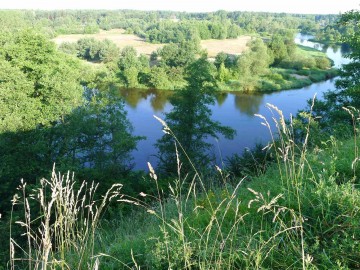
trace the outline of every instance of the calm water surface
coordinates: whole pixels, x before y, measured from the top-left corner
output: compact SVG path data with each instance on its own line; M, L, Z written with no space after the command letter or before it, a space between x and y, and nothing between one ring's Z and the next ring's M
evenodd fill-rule
M227 140L221 137L217 140L213 139L208 140L213 144L212 152L217 155L219 166L226 157L236 153L241 153L246 148L251 148L257 143L266 144L270 139L270 135L266 127L261 124L261 119L253 114L260 114L271 120L272 115L271 111L266 107L267 103L273 104L281 109L287 118L292 114L295 115L298 110L304 109L307 105L307 101L317 95L317 98L322 98L323 93L334 88L335 79L331 79L323 82L313 84L310 86L299 89L274 92L273 93L259 94L221 93L217 98L216 104L211 107L213 114L212 118L236 130L237 134L233 140ZM156 156L157 151L154 145L163 134L161 125L153 116L164 118L164 113L169 112L172 107L168 100L169 93L162 91L146 91L122 90L122 94L125 98L126 104L125 108L128 113L128 117L134 128L134 134L148 137L147 139L138 143L138 150L133 152L135 169L146 169L148 161L156 166L157 160ZM307 41L310 36L304 36L298 35L295 39L296 43L322 50L333 60L336 67L340 67L343 64L348 63L348 59L343 58L341 48L337 48L325 47L324 45Z

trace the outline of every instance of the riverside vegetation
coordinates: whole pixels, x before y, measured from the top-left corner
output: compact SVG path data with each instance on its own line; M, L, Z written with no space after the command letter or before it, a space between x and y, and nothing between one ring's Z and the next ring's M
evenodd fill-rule
M323 52L313 49L296 46L293 40L295 31L281 29L267 37L254 36L247 44L248 49L239 55L221 52L210 59L218 82L218 88L222 90L248 91L271 91L283 89L299 88L323 80L331 78L337 75L336 69L331 69L332 63ZM186 39L182 40L177 43L163 44L149 55L139 54L134 47L128 46L119 51L114 43L107 39L100 41L88 36L80 39L75 43L64 42L60 44L60 50L86 60L103 64L95 66L107 73L114 83L124 88L151 88L167 90L172 90L186 86L185 71L188 65L197 58L207 54L205 46L201 46L200 39L196 34L192 34ZM224 40L217 46L226 46L228 41ZM143 42L144 46L148 43Z
M273 14L268 13L231 12L221 11L210 13L150 12L132 11L38 11L30 12L2 11L2 18L4 29L11 30L29 25L50 38L60 34L97 34L100 30L122 29L129 34L135 34L137 38L152 44L163 44L163 46L149 55L138 55L135 49L127 46L120 53L114 43L109 40L100 41L89 37L83 38L74 43L66 42L60 45L60 50L87 60L104 63L97 72L101 78L106 75L106 80L127 88L143 88L172 89L182 88L186 84L184 70L193 59L202 55L201 40L214 39L218 40L233 39L245 34L254 36L254 40L249 44L249 52L239 55L220 53L215 57L214 64L217 73L218 87L223 90L252 91L269 91L302 87L318 81L336 76L336 70L330 69L331 64L324 54L314 55L296 46L293 41L294 34L300 32L319 36L322 32L326 32L328 27L333 27L338 16L330 15ZM340 33L351 34L355 30L350 26L343 26L337 33L336 41ZM319 39L331 42L334 38L330 35L324 35ZM301 78L295 74L306 76Z
M122 101L114 90L112 76L107 69L95 73L87 64L56 49L55 45L42 35L28 30L11 32L5 32L0 35L1 92L0 151L1 211L2 243L8 243L1 251L2 268L17 269L282 269L360 269L360 243L359 144L360 106L359 49L358 34L342 37L353 49L349 55L352 62L341 69L336 91L328 92L323 101L311 100L308 108L286 121L280 109L272 105L267 105L275 117L271 120L257 115L273 138L267 147L258 147L242 156L229 157L223 168L212 166L212 160L205 139L223 134L231 138L234 131L212 120L208 105L213 102L220 78L215 64L228 68L218 59L212 64L204 55L197 58L178 58L186 63L183 70L183 90L177 91L173 98L174 110L158 121L163 125L164 137L158 141L160 164L155 170L149 163L149 175L131 170L131 152L142 138L132 135L131 123L127 120ZM268 50L277 43L254 40L244 57L254 60L253 56ZM277 59L285 66L287 59L274 56L260 59L250 67L244 64L242 71L251 77L255 69L265 68L270 59ZM359 29L359 12L350 12L341 16L339 24ZM126 74L132 67L126 65L125 57L116 64ZM137 57L129 47L130 56ZM94 179L93 183L81 179ZM185 42L186 46L192 46L191 42Z

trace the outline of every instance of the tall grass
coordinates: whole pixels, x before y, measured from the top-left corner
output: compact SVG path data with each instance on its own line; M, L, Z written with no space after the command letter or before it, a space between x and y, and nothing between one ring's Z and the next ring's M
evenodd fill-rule
M40 186L28 194L26 183L22 181L18 189L22 195L15 195L12 202L14 207L19 204L23 205L24 220L14 222L23 227L25 231L23 235L26 239L26 245L22 245L16 241L12 236L10 239L10 261L11 269L18 269L19 266L29 269L97 269L99 263L95 253L95 247L98 227L101 216L105 208L110 201L120 197L121 184L115 184L108 190L101 200L95 200L95 196L98 184L83 182L77 188L74 179L74 175L66 174L67 175L56 174L55 166L50 180L44 179L40 180ZM31 209L37 210L35 218L32 217Z
M360 267L357 248L360 247L358 226L353 224L359 221L359 202L354 203L359 198L359 192L350 183L342 185L336 183L337 171L326 172L326 165L319 171L319 164L314 162L317 153L322 150L309 148L309 142L311 127L315 120L310 112L305 114L305 136L299 143L292 118L286 123L283 112L269 103L268 108L273 112L272 123L259 114L271 134L272 140L267 147L271 149L277 160L277 169L273 169L249 183L242 178L233 186L225 184L222 189L214 190L207 188L205 181L194 167L195 174L190 183L186 176L181 176L181 161L178 159L178 178L170 187L170 198L162 198L159 191L158 206L147 211L158 218L160 231L151 246L150 257L145 259L144 268L148 264L157 269L234 269L287 268L298 269L337 268ZM173 136L180 151L182 150L180 141L164 122L160 120L164 127L164 131ZM356 156L352 164L359 159L355 133L353 149ZM217 167L220 182L227 183L223 171ZM150 174L156 183L158 177L150 166ZM347 249L349 253L345 255L337 255L341 249ZM327 161L330 167L335 161L330 159ZM331 225L334 220L343 220L335 224ZM343 239L337 235L343 233Z
M203 179L200 171L188 160L193 167L193 173L183 175L179 151L184 151L180 141L163 120L159 119L165 132L173 136L176 143L177 166L178 176L168 182L168 194L162 189L163 185L152 166L148 164L151 181L158 192L149 195L145 190L139 194L142 201L127 198L120 194L121 184L113 186L100 201L93 200L97 185L83 183L77 190L72 177L53 174L51 181L42 180L41 187L34 191L31 196L27 196L25 182L20 187L25 220L17 223L24 227L27 245L20 245L11 237L11 269L24 264L29 269L205 269L360 269L360 194L357 185L359 174L358 126L360 121L359 111L354 108L347 108L354 127L354 140L344 142L333 139L324 142L324 149L310 148L311 128L315 120L311 112L302 114L305 118L305 136L299 141L293 119L287 123L281 110L272 105L267 104L273 115L271 121L260 115L263 124L271 134L272 140L266 148L275 156L275 165L252 177L250 181L245 177L230 181L226 171L216 166L217 176L212 179ZM129 203L141 206L131 214L107 223L103 228L99 227L99 220L108 202L115 199L122 203ZM31 205L30 200L37 202L41 214L38 219L32 219L30 211ZM14 206L20 202L19 197L14 197Z
M300 197L300 187L306 161L306 140L301 148L296 146L290 130L286 125L281 111L270 104L270 108L279 114L280 120L274 119L279 135L276 139L272 132L273 140L271 147L276 148L276 153L281 179L287 188L285 195L288 196L295 191L291 188L296 185L295 194L290 195L297 197L297 209L292 209L279 202L285 198L283 193L272 195L268 192L264 194L249 188L246 197L248 211L244 206L238 190L242 187L244 178L239 181L234 187L226 186L219 195L208 189L205 182L195 168L193 167L195 173L189 185L187 176L181 178L181 162L178 158L178 179L169 186L170 194L170 199L164 200L158 192L159 207L155 210L150 208L148 212L156 216L160 221L161 234L155 244L152 261L157 269L209 269L210 264L212 269L234 269L241 267L259 269L272 255L272 251L284 238L290 243L294 243L293 249L298 253L298 258L304 270L311 260L309 255L305 254L303 237L303 230ZM163 120L159 119L163 126L165 132L173 136L179 148L183 151L179 140ZM150 177L157 183L157 177L153 168L149 165ZM296 246L293 235L300 234L300 246ZM172 204L176 207L173 215L165 208ZM269 123L264 117L260 116L264 120L264 124L272 131ZM224 178L222 170L217 167L220 178ZM247 224L247 218L252 222L257 220L258 224ZM270 217L274 226L269 226L267 221ZM249 214L254 216L248 218ZM221 181L226 183L226 179Z

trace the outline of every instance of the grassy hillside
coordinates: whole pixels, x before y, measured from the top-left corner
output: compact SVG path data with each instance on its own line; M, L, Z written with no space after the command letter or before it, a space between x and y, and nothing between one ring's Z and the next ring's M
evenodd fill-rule
M318 135L311 131L310 124L305 126L305 136L301 143L294 143L294 123L285 124L282 112L275 107L269 107L279 119L272 123L263 118L264 126L277 125L279 137L269 145L274 162L268 165L264 173L249 174L246 178L234 178L225 170L218 168L216 173L196 172L192 175L180 175L172 179L160 179L149 164L150 178L146 180L158 191L151 194L146 189L136 198L121 195L122 184L116 185L98 203L92 200L96 188L84 187L82 192L76 193L70 176L63 178L54 174L52 181L44 182L39 192L41 198L44 190L52 189L52 194L47 200L40 200L40 208L43 212L40 234L31 228L38 220L30 220L30 209L25 208L25 223L20 223L28 234L29 245L24 245L22 251L14 244L13 264L21 267L39 265L45 261L49 269L138 269L210 269L254 269L358 269L360 265L360 232L359 149L360 144L355 135L347 139L323 138L322 147L309 148L312 136ZM114 210L112 219L100 222L101 213L110 199L121 206L129 205L134 207L124 215Z

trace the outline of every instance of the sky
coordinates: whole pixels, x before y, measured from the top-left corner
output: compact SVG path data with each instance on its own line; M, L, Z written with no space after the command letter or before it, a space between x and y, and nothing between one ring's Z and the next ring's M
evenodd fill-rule
M168 10L194 12L207 12L219 10L236 11L252 11L275 12L314 14L336 14L343 13L352 9L360 9L360 0L219 0L129 0L53 0L0 0L0 9L44 9L48 10L59 9L125 9L148 10Z

